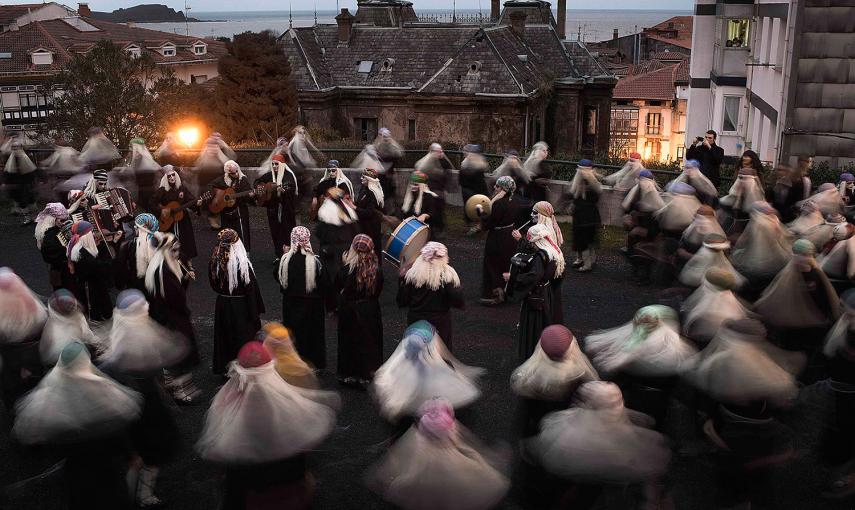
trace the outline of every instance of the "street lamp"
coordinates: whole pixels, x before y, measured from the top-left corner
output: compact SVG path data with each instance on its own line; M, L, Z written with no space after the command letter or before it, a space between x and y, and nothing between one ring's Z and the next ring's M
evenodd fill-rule
M179 141L187 148L192 148L196 145L199 140L200 135L198 127L188 126L179 129L177 133Z

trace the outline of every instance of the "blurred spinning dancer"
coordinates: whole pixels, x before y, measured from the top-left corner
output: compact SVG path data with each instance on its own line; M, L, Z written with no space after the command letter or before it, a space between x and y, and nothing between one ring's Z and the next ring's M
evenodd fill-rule
M425 174L427 187L434 196L434 209L431 219L431 228L434 235L440 235L444 232L445 222L445 208L447 197L447 193L451 191L453 165L445 154L441 145L436 142L430 145L428 153L414 164L414 169Z
M122 157L115 145L105 135L101 127L93 127L88 130L88 138L81 151L80 156L81 160L91 168L96 169L111 170L114 163Z
M3 364L3 369L0 373L0 388L4 404L10 409L16 400L35 385L42 373L42 367L39 358L39 337L47 319L47 313L44 305L15 273L7 267L0 267L0 358Z
M602 187L593 168L593 161L584 158L579 163L570 187L570 192L572 199L572 211L573 248L577 256L571 265L579 272L592 272L596 259L596 249L599 243L598 238L601 222L598 206L599 199L602 192Z
M4 180L10 188L10 197L15 202L11 210L12 214L24 216L24 226L33 222L30 215L37 211L35 188L37 173L37 167L25 152L23 146L16 138L11 147L11 151L4 167Z
M215 374L225 374L228 363L236 357L238 352L243 345L254 338L255 334L261 327L260 316L265 310L263 301L253 268L243 244L236 231L226 228L219 232L209 265L209 280L212 288L217 295L215 311L213 365L212 369Z
M52 367L56 364L63 349L70 343L77 341L84 343L88 348L95 350L101 342L92 330L83 313L83 308L71 292L65 289L59 289L52 294L48 300L48 317L39 341L39 351L42 363L46 367Z

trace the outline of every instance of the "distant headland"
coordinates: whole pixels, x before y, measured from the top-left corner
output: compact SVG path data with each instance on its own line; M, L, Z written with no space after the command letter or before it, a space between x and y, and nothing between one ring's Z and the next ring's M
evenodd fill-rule
M96 19L120 23L132 22L147 23L174 22L197 22L197 19L190 17L186 18L183 12L175 10L165 5L155 4L143 4L132 7L116 9L110 13L106 12L92 12L92 17Z

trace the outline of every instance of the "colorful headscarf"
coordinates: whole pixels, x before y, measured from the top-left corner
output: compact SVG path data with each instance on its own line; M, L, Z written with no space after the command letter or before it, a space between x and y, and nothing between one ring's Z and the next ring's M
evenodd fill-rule
M311 236L310 232L305 226L298 226L292 229L290 237L292 247L296 246L302 248L308 253L312 253L312 250L310 242Z
M562 251L552 238L552 229L543 224L538 224L530 227L526 235L528 241L547 254L548 259L556 263L555 277L562 275L566 265Z
M145 232L147 240L151 240L154 235L158 230L159 226L159 222L155 216L149 213L143 213L136 216L135 221L135 225Z
M410 176L410 182L414 184L426 184L428 179L426 174L419 170L415 170L417 171L412 172Z
M313 370L298 354L293 344L293 339L291 331L280 323L271 322L264 325L256 338L261 341L275 361L275 369L284 380L292 385L309 389L318 389L318 383Z
M441 243L430 241L420 251L421 258L429 262L431 262L436 259L448 257L447 247Z
M245 283L250 283L253 269L243 244L235 230L226 228L218 232L217 241L212 254L212 261L210 265L211 279L217 281L224 276L228 278L227 282L229 292L233 291L241 281Z
M456 429L456 422L454 416L454 411L449 401L443 398L434 398L423 403L418 411L419 416L418 429L420 432L433 439L445 439L451 436Z
M374 249L374 244L372 239L368 236L364 234L358 234L353 239L350 250L345 254L345 263L349 269L349 273L356 271L357 290L373 290L376 284L376 279L378 268L378 259Z
M48 203L42 211L36 216L36 223L40 222L47 217L51 217L61 221L70 217L65 206L61 203L57 202Z
M543 224L551 227L553 231L554 237L553 239L558 246L563 246L564 241L562 232L555 217L553 205L546 201L540 201L535 204L533 208L540 216L537 224Z
M496 182L496 186L500 188L506 192L509 193L513 192L516 188L516 184L513 178L509 176L501 176Z
M272 357L263 346L262 342L254 341L249 341L239 351L237 359L238 363L244 368L256 368L266 364L272 361Z
M437 242L429 242L420 250L420 255L414 262L412 266L405 274L405 282L413 285L418 288L426 286L432 290L436 290L445 284L456 288L460 286L459 274L448 264L448 251L445 245Z
M316 278L317 272L320 267L320 261L314 254L311 245L311 235L309 230L303 226L297 226L292 229L290 237L291 244L288 252L281 256L278 274L280 286L284 289L288 289L288 273L290 261L293 255L299 250L305 255L305 290L308 294L316 288Z

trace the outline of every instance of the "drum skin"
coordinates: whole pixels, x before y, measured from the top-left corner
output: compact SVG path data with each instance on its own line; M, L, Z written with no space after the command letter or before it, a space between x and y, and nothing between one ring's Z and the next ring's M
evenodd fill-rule
M424 223L414 217L406 219L399 225L388 239L384 253L392 262L399 266L407 261L414 260L419 254L421 249L428 241L430 237L430 228Z

